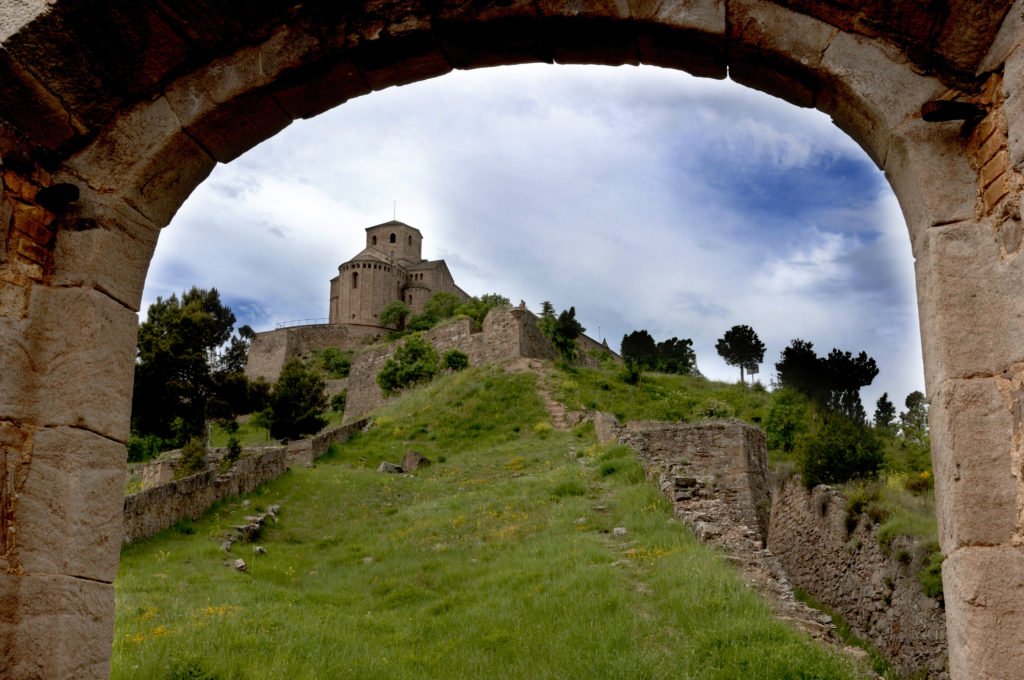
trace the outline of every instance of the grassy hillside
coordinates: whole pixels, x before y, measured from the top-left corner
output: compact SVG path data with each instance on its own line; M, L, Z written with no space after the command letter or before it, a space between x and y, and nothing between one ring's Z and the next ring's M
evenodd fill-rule
M239 501L220 506L203 519L125 548L118 578L113 678L701 678L860 678L848 662L778 622L719 556L700 546L673 520L667 503L623 447L598 447L588 427L569 433L552 431L530 375L505 375L498 369L470 369L419 389L391 404L378 420L378 427L335 449L313 469L296 469L250 496L247 508ZM233 556L247 560L248 574L225 567L219 538L248 514L281 503L280 519L257 542L267 554L255 556L249 544L235 544ZM435 465L406 477L374 472L379 460L397 461L409 447L431 458ZM628 529L625 537L613 536L615 526Z

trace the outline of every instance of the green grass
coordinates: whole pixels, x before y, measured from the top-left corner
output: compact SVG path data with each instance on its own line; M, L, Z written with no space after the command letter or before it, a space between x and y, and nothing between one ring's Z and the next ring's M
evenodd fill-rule
M760 423L766 415L770 399L770 393L740 384L728 384L695 377L656 373L644 373L640 385L627 385L621 378L622 367L613 364L595 368L576 367L558 372L559 381L556 385L556 397L570 409L586 409L613 413L619 420L640 419L680 422L736 417L753 423Z
M776 620L720 556L699 545L672 517L668 502L653 486L637 478L628 450L598 447L591 428L538 432L534 426L547 418L529 376L470 369L414 390L386 408L374 429L332 449L313 469L295 469L249 496L250 504L224 502L203 519L125 547L116 584L117 608L112 678L531 678L861 678L848 662ZM248 544L236 544L233 554L250 564L246 575L226 568L218 539L244 515L281 503L280 519L257 541L268 553L256 557ZM409 477L374 472L380 459L396 461L411 447L435 462ZM583 464L567 456L570 440L581 453ZM627 527L626 538L612 538L612 528Z

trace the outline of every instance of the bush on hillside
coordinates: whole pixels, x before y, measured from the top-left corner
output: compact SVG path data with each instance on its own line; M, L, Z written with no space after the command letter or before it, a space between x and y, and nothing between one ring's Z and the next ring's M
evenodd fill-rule
M207 468L207 454L204 446L199 439L192 437L185 445L182 449L180 458L175 473L176 478L186 477L200 472L204 472Z
M270 432L273 438L294 439L306 434L315 433L325 425L326 421L322 416L327 407L328 402L325 393L325 381L313 372L307 369L299 359L292 358L282 368L278 381L274 384L271 400Z
M165 439L157 435L152 434L140 436L133 432L127 445L127 458L128 462L141 462L153 459L158 456L161 452L175 448L173 440Z
M463 370L469 366L469 359L467 355L460 351L452 349L446 352L442 358L442 363L445 368L455 371Z
M873 429L844 416L834 413L826 413L815 429L800 436L795 447L801 474L806 485L812 487L818 484L836 484L855 479L875 479L884 464L883 443Z
M790 388L780 388L772 394L771 404L764 422L768 449L790 454L795 448L798 438L809 430L814 407L809 399L796 389Z
M377 377L377 382L386 396L421 382L428 381L440 373L441 367L440 357L432 345L420 336L414 335L409 337L391 358L387 359Z
M337 412L344 412L347 400L347 390L343 390L332 397L330 402L332 411Z

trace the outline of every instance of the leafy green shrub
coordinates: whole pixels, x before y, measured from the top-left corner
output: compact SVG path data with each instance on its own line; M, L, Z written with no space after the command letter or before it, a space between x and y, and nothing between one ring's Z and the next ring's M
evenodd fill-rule
M714 419L722 419L732 417L735 413L732 407L724 401L714 398L709 398L702 403L701 407L697 410L697 415L703 418Z
M782 388L772 393L771 404L763 424L766 433L768 449L789 453L794 450L799 436L810 429L813 406L808 398L794 388Z
M293 439L306 434L315 433L327 423L322 416L327 407L327 399L324 392L325 380L306 368L299 359L292 358L282 368L278 381L274 385L270 404L271 414L270 430L272 437Z
M222 472L230 469L232 465L240 459L242 452L242 448L239 440L237 436L233 434L228 439L226 454L222 458L219 466Z
M442 365L446 368L455 371L463 370L469 366L469 359L466 354L458 350L453 349L447 351L442 358Z
M347 390L346 388L332 397L330 402L332 411L339 412L344 412L347 400Z
M332 379L341 379L346 377L350 374L352 352L344 352L338 348L334 347L328 347L319 352L320 363Z
M128 462L141 462L150 460L156 457L163 451L175 448L175 442L172 440L165 439L157 435L151 434L142 436L132 433L127 446Z
M642 372L638 364L634 362L626 361L620 374L622 381L629 385L637 385L641 382L642 376Z
M182 449L180 458L175 473L175 478L181 478L207 470L207 456L205 448L201 441L197 438L192 437L185 445Z
M384 364L377 376L377 382L385 394L389 395L421 382L427 381L439 374L441 365L439 355L432 345L418 334L408 338Z
M173 663L168 667L164 676L164 680L220 680L220 676L213 672L207 669L204 662L199 660L187 660Z
M807 486L812 487L818 484L836 484L855 479L871 479L877 477L884 461L881 441L872 428L867 427L839 414L826 413L816 429L799 437L796 447L800 471Z

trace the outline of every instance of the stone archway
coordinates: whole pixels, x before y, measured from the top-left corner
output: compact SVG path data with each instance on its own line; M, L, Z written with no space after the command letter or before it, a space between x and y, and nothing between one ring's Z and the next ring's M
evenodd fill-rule
M10 0L0 3L0 79L8 95L0 104L0 348L0 676L16 678L82 678L108 675L134 343L142 286L158 232L217 162L227 162L300 117L309 117L369 91L466 68L536 61L660 65L739 82L829 114L884 169L904 211L914 252L932 430L953 678L1011 678L1024 666L1024 348L1022 228L1019 203L1024 163L1024 3L954 0L925 6L907 1L629 0L587 3L564 0L376 1L340 8L334 3L148 1Z

